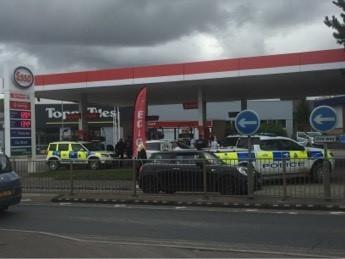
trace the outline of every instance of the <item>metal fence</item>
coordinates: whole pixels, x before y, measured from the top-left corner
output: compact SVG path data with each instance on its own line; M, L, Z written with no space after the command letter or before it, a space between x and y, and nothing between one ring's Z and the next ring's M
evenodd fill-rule
M256 160L252 163L246 163L239 169L239 162L235 160L225 161L231 166L221 169L211 161L202 160L198 161L184 161L178 160L162 161L144 161L146 172L139 172L143 161L135 160L115 160L113 164L104 166L96 170L89 169L87 165L82 165L75 163L66 164L53 171L49 169L47 161L43 160L32 161L30 160L16 159L11 161L14 169L21 177L24 192L40 193L44 192L59 193L122 193L132 195L140 195L144 193L154 193L158 194L167 193L171 195L181 192L188 193L192 192L197 194L210 196L227 195L237 195L255 197L275 197L283 199L294 198L345 199L345 159L335 159L332 169L325 163L312 166L313 170L309 170L310 164L316 162L308 159L284 160L272 162L272 160Z

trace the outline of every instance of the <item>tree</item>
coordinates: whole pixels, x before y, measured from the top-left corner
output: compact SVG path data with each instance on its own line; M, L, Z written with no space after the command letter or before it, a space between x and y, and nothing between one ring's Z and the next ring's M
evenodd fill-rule
M344 45L344 49L345 47L345 0L336 0L338 1L333 1L334 4L342 9L343 13L340 14L342 21L340 21L333 15L331 19L327 16L325 18L324 22L328 27L333 28L336 32L333 33L334 38L336 39L338 44Z

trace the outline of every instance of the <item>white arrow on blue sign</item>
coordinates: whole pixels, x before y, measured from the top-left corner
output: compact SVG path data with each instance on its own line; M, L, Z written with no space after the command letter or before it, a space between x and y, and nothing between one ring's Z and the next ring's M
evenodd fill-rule
M237 131L241 134L246 135L250 135L255 134L258 130L260 126L260 119L258 115L255 111L249 110L244 110L237 115L235 119L235 127Z
M322 105L324 106L319 106L314 109L311 113L309 119L311 127L315 130L321 132L327 132L332 130L336 127L337 123L337 115L336 111L331 107Z

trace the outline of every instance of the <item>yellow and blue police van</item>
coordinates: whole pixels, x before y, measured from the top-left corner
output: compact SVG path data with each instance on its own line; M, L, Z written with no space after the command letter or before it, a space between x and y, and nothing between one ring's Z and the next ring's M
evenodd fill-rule
M50 170L57 170L60 166L64 165L75 164L84 164L88 165L91 169L96 170L102 165L113 165L114 159L109 152L103 151L90 151L83 143L70 141L61 141L59 142L53 142L48 145L47 155L46 159Z
M265 177L272 176L281 177L284 171L288 177L305 175L312 178L316 182L321 182L323 175L323 162L325 158L325 154L324 149L315 147L306 147L301 145L292 139L284 137L260 136L253 136L251 139L252 146L251 159L255 170L260 173ZM234 165L249 162L248 141L248 137L243 136L237 139L236 148L213 150L213 151L220 159L229 164ZM327 164L330 171L334 169L335 162L331 152L327 152Z

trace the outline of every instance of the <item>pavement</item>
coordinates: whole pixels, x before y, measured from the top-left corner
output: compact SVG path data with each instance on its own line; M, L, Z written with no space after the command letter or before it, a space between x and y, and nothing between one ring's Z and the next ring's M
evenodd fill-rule
M215 207L238 208L270 209L301 210L316 210L339 211L345 211L345 199L330 200L320 199L305 199L289 198L284 200L278 197L256 197L253 199L247 197L214 195L210 196L206 196L201 193L195 193L191 194L179 193L173 195L167 194L154 195L144 194L139 194L133 197L132 193L96 193L66 194L36 193L24 193L22 202L27 203L46 203L50 202L59 203L81 203L104 204L112 204L121 206L122 204L147 205L167 206L188 207Z

